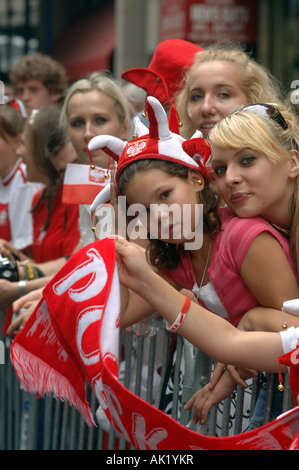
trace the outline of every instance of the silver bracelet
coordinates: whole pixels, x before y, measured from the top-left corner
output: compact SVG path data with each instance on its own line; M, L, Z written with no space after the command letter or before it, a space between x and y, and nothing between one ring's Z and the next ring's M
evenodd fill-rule
M19 288L19 297L21 297L27 294L26 289L27 282L26 280L22 280L18 282Z

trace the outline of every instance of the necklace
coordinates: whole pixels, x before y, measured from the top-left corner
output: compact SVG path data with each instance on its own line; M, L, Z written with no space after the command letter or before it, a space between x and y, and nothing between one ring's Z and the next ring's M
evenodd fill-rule
M210 240L209 248L206 262L203 273L200 284L199 289L201 289L206 273L209 260L210 256L211 249L212 245L212 240Z

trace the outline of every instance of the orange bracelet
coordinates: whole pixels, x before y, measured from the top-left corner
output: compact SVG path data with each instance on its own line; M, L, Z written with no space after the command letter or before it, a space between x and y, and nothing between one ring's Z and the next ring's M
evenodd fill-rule
M167 330L171 332L175 332L180 326L188 312L190 306L191 300L188 296L185 296L185 300L182 308L175 321L170 327L166 326Z

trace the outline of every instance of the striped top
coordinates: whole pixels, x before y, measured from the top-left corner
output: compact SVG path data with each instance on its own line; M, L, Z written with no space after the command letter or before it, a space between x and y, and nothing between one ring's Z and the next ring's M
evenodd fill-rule
M236 326L247 311L252 308L256 307L260 304L253 295L243 280L240 274L241 265L250 245L257 236L263 232L268 232L272 234L280 244L296 276L296 271L291 256L289 243L286 237L275 229L272 225L262 218L238 218L230 209L225 207L220 209L221 224L221 228L216 237L213 244L213 250L211 263L208 271L210 280L221 304L227 312L227 318L229 322ZM176 269L172 270L163 270L163 273L173 280L183 288L195 291L194 287L197 285L189 252L184 250L183 246L179 244L180 261ZM217 314L222 315L216 308L214 310L208 307L201 299L197 297L197 302Z

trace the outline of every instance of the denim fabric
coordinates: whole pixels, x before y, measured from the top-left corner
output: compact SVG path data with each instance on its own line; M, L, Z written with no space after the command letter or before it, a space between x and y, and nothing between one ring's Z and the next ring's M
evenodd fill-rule
M257 399L252 417L250 419L248 427L245 431L249 431L258 428L264 424L264 418L266 402L267 390L267 380L264 380L263 382ZM278 379L278 374L275 374L274 386L270 418L270 421L274 419L282 413L283 401L283 393L279 392L277 388L279 382Z

